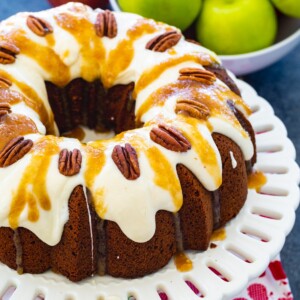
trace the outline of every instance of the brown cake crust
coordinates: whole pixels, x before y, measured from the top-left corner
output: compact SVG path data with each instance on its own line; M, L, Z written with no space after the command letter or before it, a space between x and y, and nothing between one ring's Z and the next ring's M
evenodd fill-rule
M247 178L246 167L244 161L243 155L241 150L232 140L225 136L221 134L214 132L212 136L217 146L221 156L223 169L222 174L222 184L218 191L219 195L220 207L220 219L217 228L223 226L230 220L236 216L244 204L247 197ZM231 159L230 155L230 151L232 152L237 164L236 168L233 168Z
M180 163L177 167L177 173L180 181L183 194L183 204L179 212L180 225L182 236L183 248L191 250L203 250L207 249L213 229L213 216L212 197L212 193L206 190L190 170Z
M109 249L106 253L106 273L115 277L133 278L142 276L156 271L166 265L176 252L176 244L174 220L172 212L160 211L156 215L156 231L154 236L147 243L137 243L127 238L116 223L107 220L105 225L106 239L106 249Z
M26 273L36 274L43 273L48 270L51 266L51 247L43 242L34 234L30 231L24 228L19 228L18 230L19 232L20 242L22 246L22 260L23 272Z
M17 269L16 260L16 250L15 245L13 240L14 232L15 231L10 228L2 227L0 229L0 261L4 264L15 270Z
M73 281L79 281L96 273L97 266L97 244L96 221L95 215L90 206L93 237L94 237L93 244L93 256L92 252L89 218L87 204L82 186L77 186L72 193L69 200L69 219L64 228L62 238L58 245L53 247L51 255L51 264L54 272L60 273Z

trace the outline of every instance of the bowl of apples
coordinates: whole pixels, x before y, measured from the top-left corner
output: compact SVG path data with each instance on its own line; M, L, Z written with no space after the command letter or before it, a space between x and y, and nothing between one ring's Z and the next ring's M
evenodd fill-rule
M249 74L269 66L282 58L298 45L300 41L300 0L191 0L187 1L177 0L110 0L112 10L132 12L173 25L181 29L188 38L193 38L206 47L217 53L227 68L237 75Z

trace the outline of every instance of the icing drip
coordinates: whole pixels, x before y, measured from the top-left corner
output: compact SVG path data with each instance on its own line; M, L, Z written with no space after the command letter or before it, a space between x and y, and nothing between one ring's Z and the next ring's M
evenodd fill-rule
M213 206L213 211L214 225L214 229L217 229L219 227L220 221L220 203L220 199L219 190L217 190L212 193L213 197L212 196Z
M22 244L20 238L19 232L18 229L15 229L14 232L13 239L16 251L16 259L17 271L19 275L23 274L23 263L22 265L23 255Z
M236 161L232 151L228 152L230 153L231 163L232 163L232 167L234 170L237 166L237 161Z

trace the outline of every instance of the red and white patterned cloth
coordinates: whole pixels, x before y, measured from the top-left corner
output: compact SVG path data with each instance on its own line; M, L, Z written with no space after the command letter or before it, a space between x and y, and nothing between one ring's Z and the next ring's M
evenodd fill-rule
M250 282L248 286L239 296L234 298L233 300L293 300L293 296L290 288L288 280L280 260L279 255L275 260L270 263L266 271L258 278Z
M288 280L280 260L279 256L270 263L267 269L260 277L256 279L251 281L246 289L236 297L231 300L293 300L293 296L290 288ZM187 285L201 298L201 295L199 291L191 282L187 281ZM159 293L161 300L168 300L168 296L163 292Z

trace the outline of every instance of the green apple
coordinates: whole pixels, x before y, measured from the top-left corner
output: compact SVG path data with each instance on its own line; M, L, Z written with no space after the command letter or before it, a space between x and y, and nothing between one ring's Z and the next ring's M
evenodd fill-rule
M189 27L198 15L202 5L202 0L189 0L185 1L179 0L119 0L119 5L123 11L136 13L148 18L152 18L158 21L161 21L180 28L182 31Z
M300 0L272 0L273 4L275 5L278 10L287 15L293 17L300 18Z
M197 35L198 40L204 46L220 54L230 55L233 54L240 54L255 51L267 47L273 43L277 32L277 19L275 10L269 0L204 0L202 10L196 25Z

